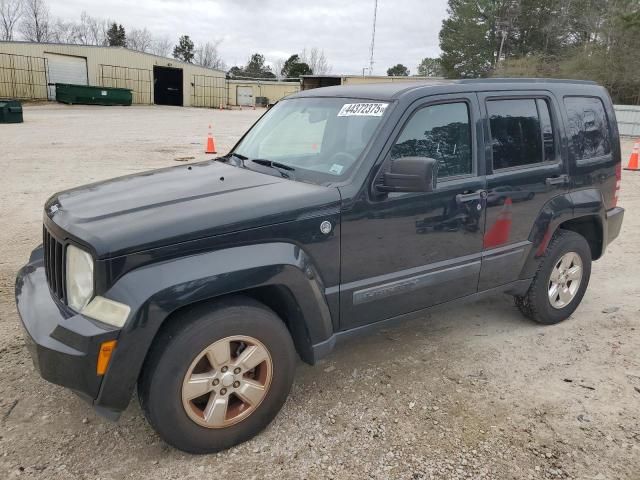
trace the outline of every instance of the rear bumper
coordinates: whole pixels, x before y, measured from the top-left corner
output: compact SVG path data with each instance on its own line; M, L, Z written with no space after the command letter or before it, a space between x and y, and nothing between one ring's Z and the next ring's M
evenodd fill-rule
M607 234L606 239L606 243L607 245L617 238L620 232L624 215L624 209L620 207L616 207L611 209L606 212L606 230Z
M24 337L37 371L47 381L69 388L91 404L98 395L103 377L96 375L96 365L100 344L105 341L116 339L121 331L109 327L79 314L58 302L52 297L46 280L41 247L33 252L28 264L20 270L17 276L15 292L17 308L24 332ZM108 412L100 411L108 416Z

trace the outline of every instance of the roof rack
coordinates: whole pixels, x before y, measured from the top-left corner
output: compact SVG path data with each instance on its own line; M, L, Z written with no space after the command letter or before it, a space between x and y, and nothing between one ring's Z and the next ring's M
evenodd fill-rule
M597 85L597 82L589 80L567 79L543 78L526 78L520 77L516 78L502 77L496 77L494 78L462 79L458 80L459 83L557 83L580 84Z

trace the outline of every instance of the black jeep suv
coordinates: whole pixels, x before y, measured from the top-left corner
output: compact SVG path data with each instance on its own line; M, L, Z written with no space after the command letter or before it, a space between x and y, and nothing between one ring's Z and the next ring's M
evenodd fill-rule
M399 83L324 88L301 92L280 102L259 119L228 154L214 160L128 176L59 193L50 198L44 208L43 244L35 249L16 281L16 301L35 364L43 378L76 391L102 414L115 419L126 408L136 386L144 413L163 439L188 452L214 452L248 439L269 424L284 403L293 380L297 354L309 364L330 353L337 340L411 316L419 316L434 305L501 292L511 294L524 315L545 325L560 322L574 313L586 290L593 260L600 258L621 229L623 210L616 205L621 175L620 145L613 107L605 89L590 82L539 80L488 80L413 84Z

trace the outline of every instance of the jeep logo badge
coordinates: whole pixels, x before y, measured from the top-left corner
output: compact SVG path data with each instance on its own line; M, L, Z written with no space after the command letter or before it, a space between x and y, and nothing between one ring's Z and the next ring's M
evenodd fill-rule
M320 232L326 235L330 233L332 229L332 225L331 222L324 220L320 225Z

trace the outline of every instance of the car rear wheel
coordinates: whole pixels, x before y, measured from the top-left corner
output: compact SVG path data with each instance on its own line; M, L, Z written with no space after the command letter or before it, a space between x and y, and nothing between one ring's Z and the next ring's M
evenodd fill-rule
M248 298L238 298L214 305L201 305L184 312L165 329L155 341L140 378L138 390L141 405L149 422L165 441L178 449L192 453L209 453L225 449L249 439L267 426L276 415L286 400L294 377L296 356L292 340L284 323L277 315L266 307Z
M548 246L544 257L528 291L524 296L515 296L515 304L525 316L539 323L546 324L553 324L561 322L567 318L576 310L584 295L589 281L591 270L591 251L588 243L582 236L574 232L566 230L559 230Z

